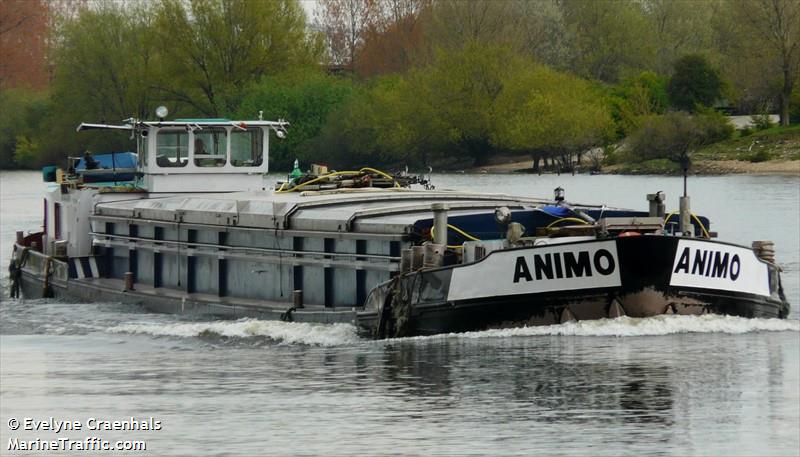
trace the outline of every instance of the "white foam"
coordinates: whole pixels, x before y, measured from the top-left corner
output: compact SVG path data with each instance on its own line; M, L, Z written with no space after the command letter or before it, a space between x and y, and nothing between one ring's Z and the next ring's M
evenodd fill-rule
M190 337L197 337L210 332L226 337L240 338L259 337L266 337L283 343L316 345L323 346L334 346L353 343L359 341L355 327L348 324L325 324L291 323L276 321L266 321L254 319L239 319L241 320L182 323L133 323L118 325L107 330L113 333L147 334L157 336Z
M800 332L800 321L779 319L753 319L733 316L713 315L690 316L686 315L661 315L653 317L643 318L622 317L610 319L575 321L557 325L499 329L446 335L446 337L469 338L491 338L537 336L612 336L619 337L656 336L689 333L716 333L739 334L766 331L789 331Z

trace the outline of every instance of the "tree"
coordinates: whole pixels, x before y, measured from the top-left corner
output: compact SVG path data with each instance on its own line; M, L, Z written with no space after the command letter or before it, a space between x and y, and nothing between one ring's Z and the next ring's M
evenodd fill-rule
M558 72L544 66L531 64L509 74L505 80L503 92L498 99L493 140L495 144L513 150L532 154L534 170L538 171L540 160L546 158L559 158L565 168L571 167L572 154L581 154L589 148L603 144L613 136L613 123L607 107L603 104L601 96L589 83L574 76Z
M56 65L54 76L54 99L70 113L69 120L75 120L75 114L89 116L109 122L117 122L130 117L143 118L148 116L157 103L150 85L155 85L152 75L158 65L156 61L159 45L153 38L152 12L143 3L130 10L125 10L112 3L102 3L93 8L87 8L72 19L67 19L60 27L61 36L57 46L53 49L53 58Z
M262 110L266 119L285 119L291 123L288 138L274 141L270 148L271 155L270 160L277 167L288 167L296 157L307 160L317 160L324 159L324 155L318 155L306 144L312 139L318 136L322 128L329 119L329 114L349 102L355 92L355 85L348 80L318 73L307 73L266 77L250 89L237 110L237 119L252 119Z
M673 106L688 111L694 111L697 106L709 106L723 97L724 84L718 70L712 67L704 56L696 54L684 56L677 60L674 66L674 73L668 84L668 93Z
M494 113L507 76L522 65L522 59L508 47L471 42L461 49L446 53L440 51L434 63L411 73L408 78L409 98L417 102L414 110L422 114L428 114L432 117L425 120L425 124L437 128L433 135L441 145L449 144L453 153L458 152L470 158L475 166L485 165L494 149L491 139L494 126Z
M48 23L50 15L49 3L43 0L2 0L0 4L0 88L13 87L26 87L41 90L47 86L50 76L47 64L47 43Z
M713 0L641 0L643 11L648 23L648 34L654 38L653 43L654 60L652 69L659 74L669 74L675 61L682 55L701 52L711 48L712 38L712 29L708 25L715 13ZM643 35L640 39L646 39Z
M365 35L381 18L381 9L380 0L320 0L315 15L316 25L324 34L331 64L353 70L355 66L359 48L363 45Z
M241 98L246 87L266 75L274 75L299 66L315 65L320 59L322 48L316 38L306 33L306 18L297 0L191 0L187 2L176 0L163 0L157 14L156 31L162 46L164 75L159 87L171 100L189 105L195 113L215 117L232 113Z
M567 29L571 35L572 59L568 67L571 71L585 77L611 83L615 83L625 77L653 67L655 54L650 26L643 10L642 2L631 0L603 1L582 0L562 0L562 9Z
M781 125L788 126L790 122L789 116L792 90L800 74L800 4L795 0L741 0L733 3L733 10L738 22L742 24L747 33L748 40L757 41L758 45L757 49L769 55L772 66L779 71L782 80L779 94L779 104L781 120Z
M410 69L414 62L425 61L429 55L429 42L426 38L426 28L429 24L431 0L382 0L380 4L381 17L370 23L363 35L363 43L357 51L356 61L353 66L356 73L363 78L394 73L403 73Z

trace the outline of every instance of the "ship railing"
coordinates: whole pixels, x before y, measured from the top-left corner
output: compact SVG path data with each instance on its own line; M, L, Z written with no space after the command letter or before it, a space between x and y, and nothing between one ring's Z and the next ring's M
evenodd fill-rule
M109 234L97 232L89 232L95 239L94 244L109 247L140 247L160 252L166 252L179 254L207 256L217 258L225 258L249 260L256 258L263 260L272 260L276 263L284 262L290 257L296 265L316 265L358 269L365 269L391 271L397 270L400 260L399 256L359 253L344 253L253 247L222 245L210 243L177 241L173 240L160 240L122 235Z

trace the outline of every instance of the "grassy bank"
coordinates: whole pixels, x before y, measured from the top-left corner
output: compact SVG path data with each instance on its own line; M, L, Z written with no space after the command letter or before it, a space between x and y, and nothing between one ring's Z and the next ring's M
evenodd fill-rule
M750 173L800 175L800 124L787 127L775 127L751 133L737 131L733 138L703 147L692 154L692 169L693 173L709 174ZM624 163L604 167L604 172L624 174L680 174L680 167L677 163L664 159L656 159L637 163Z

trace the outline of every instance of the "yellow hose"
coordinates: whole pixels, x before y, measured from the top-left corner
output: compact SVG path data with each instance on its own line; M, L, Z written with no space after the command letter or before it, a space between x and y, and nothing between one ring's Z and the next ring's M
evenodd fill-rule
M709 233L703 223L695 213L690 213L691 217L695 220L701 229L701 231L706 238L711 238ZM674 215L678 213L678 211L673 211L666 216L662 225L662 229L666 225L667 221Z
M356 175L366 171L376 173L385 177L393 181L394 183L394 187L400 187L399 183L390 175L386 173L376 169L368 167L364 167L357 171L343 171L333 172L323 175L317 177L301 184L299 184L288 189L284 189L282 184L281 188L275 191L277 193L284 193L296 191L306 186L334 176L351 174Z
M481 241L480 239L464 231L453 225L449 224L448 223L447 227L452 230L460 234L469 240L474 241ZM458 245L447 245L447 248L452 249L460 249L464 246ZM435 240L435 227L431 225L431 239Z
M401 187L399 183L395 180L395 178L388 174L382 171L369 167L364 167L359 170L359 172L368 171L376 173L385 177L388 179L392 180L394 183L394 187Z
M571 221L574 222L580 222L581 224L588 225L588 222L582 219L571 217L566 217L555 220L545 227L550 228L554 225L561 222Z

